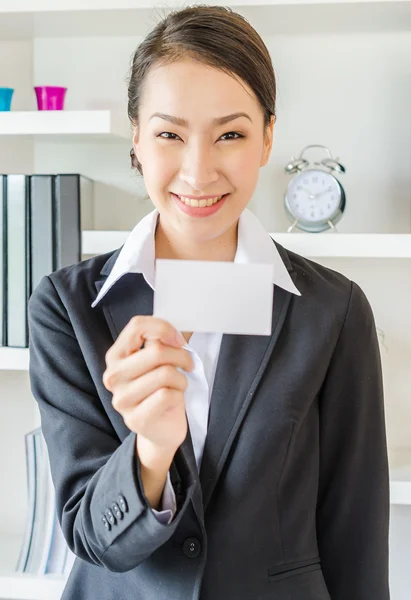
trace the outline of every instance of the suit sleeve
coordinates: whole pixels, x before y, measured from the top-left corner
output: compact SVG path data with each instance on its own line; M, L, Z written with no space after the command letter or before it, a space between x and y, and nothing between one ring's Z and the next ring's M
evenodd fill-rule
M363 291L355 282L351 282L351 294L345 320L320 395L320 473L317 512L317 529L319 549L324 577L332 600L389 600L388 567L389 499L389 476L384 407L382 368L377 334L372 309Z
M39 406L43 434L47 445L53 482L56 494L56 510L66 542L73 553L83 560L115 572L124 572L135 568L172 536L192 496L195 483L190 478L180 492L179 511L171 523L161 523L156 517L144 493L136 449L136 434L132 432L121 442L100 400L66 310L50 277L44 276L30 297L28 307L29 329L29 374L32 393Z

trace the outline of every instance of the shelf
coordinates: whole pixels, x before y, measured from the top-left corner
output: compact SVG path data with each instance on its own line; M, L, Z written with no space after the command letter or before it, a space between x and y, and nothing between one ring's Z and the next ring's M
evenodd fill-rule
M411 234L355 234L331 233L319 234L297 233L270 233L270 236L287 249L310 258L326 257L382 258L411 258ZM82 240L82 254L87 255L102 254L118 248L123 245L130 232L126 231L83 231Z
M60 598L65 585L66 578L59 575L36 576L28 574L18 574L13 571L18 558L22 536L5 534L0 534L0 598L7 598L7 600L57 600Z
M122 139L131 140L131 125L126 117L121 117L109 110L81 111L39 111L10 111L0 112L0 135L11 136L38 136L42 138L50 138L54 141L63 141L68 138L72 141L77 140L91 141L96 136L98 140L105 139L111 140Z
M33 4L33 0L2 0L0 11L0 39L31 39L40 37L117 36L140 36L146 34L166 11L172 8L183 8L178 0L168 0L160 3L156 0L95 0L86 4L80 0L62 0L58 3L53 0L38 0ZM394 31L411 29L411 0L315 0L236 0L232 1L216 0L213 4L228 6L242 13L261 34L313 33Z
M379 258L411 258L411 234L395 234L361 233L354 234L336 233L313 234L307 233L269 233L273 238L287 249L307 257L330 257Z
M0 347L0 370L21 370L28 371L29 365L29 353L28 349L24 348Z
M65 580L60 577L49 575L42 577L37 577L26 574L19 574L21 575L0 576L0 598L7 598L7 600L56 600L60 599L65 585Z
M87 230L82 232L82 255L89 255L102 254L118 248L122 246L130 233L130 231L119 231Z
M402 505L411 505L411 450L397 450L389 452L390 472L390 484L391 504Z

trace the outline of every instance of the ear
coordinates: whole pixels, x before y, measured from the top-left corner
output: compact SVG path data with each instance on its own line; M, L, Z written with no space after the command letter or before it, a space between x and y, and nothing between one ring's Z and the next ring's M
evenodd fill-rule
M134 152L139 162L141 162L139 156L139 130L136 124L133 122L132 132L133 146Z
M260 166L265 166L269 159L271 152L273 142L273 138L275 119L274 115L271 115L270 124L265 128L264 137L264 143L262 153Z

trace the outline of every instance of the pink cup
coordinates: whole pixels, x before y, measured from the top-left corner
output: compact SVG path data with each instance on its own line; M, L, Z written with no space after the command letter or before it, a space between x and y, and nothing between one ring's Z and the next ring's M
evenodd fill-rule
M64 104L65 94L68 88L56 86L37 86L34 87L37 99L38 110L63 110Z

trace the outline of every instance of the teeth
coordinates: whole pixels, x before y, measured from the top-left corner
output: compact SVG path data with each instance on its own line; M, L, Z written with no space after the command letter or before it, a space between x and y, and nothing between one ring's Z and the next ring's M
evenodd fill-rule
M206 207L211 206L218 202L223 196L212 198L210 198L206 200L205 199L198 201L198 200L186 198L182 196L178 196L180 200L186 204L186 205L194 207Z

